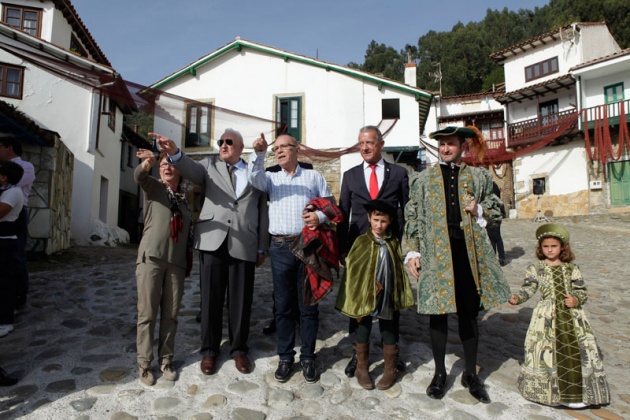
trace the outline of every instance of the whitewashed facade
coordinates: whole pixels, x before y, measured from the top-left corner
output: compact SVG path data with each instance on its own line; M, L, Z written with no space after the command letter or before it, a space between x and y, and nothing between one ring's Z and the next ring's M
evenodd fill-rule
M240 39L236 40L157 82L152 87L180 96L260 118L260 122L249 118L228 117L216 109L208 120L205 147L187 147L185 139L192 122L184 109L177 115L169 115L168 119L155 118L155 130L172 138L188 153L211 153L215 150L215 142L227 127L241 131L247 148L263 132L269 140L276 137L276 121L283 120L283 106L287 107L288 131L306 146L323 150L346 148L356 143L359 129L366 125L379 125L383 132L388 131L385 140L387 148L412 149L417 153L419 140L431 102L431 94L413 86ZM356 164L361 159L358 155L341 157L341 172Z
M542 203L541 210L551 217L591 213L591 179L593 174L589 173L589 163L578 121L579 112L589 100L582 98L576 87L576 77L570 72L572 68L607 55L619 52L620 48L603 22L597 23L576 23L525 41L491 55L492 59L504 66L506 92L495 99L505 107L507 142L508 151L516 151L547 139L554 140L546 146L514 159L514 183L516 206L520 217L532 217L537 210L538 200ZM569 126L572 120L575 124Z
M574 67L570 70L576 81L579 105L581 110L580 126L581 130L593 130L596 120L601 121L600 127L607 132L606 136L610 138L612 155L608 154L604 163L601 156L602 146L598 147L600 153L593 153L594 157L599 154L599 159L590 167L598 169L589 180L589 188L591 192L590 206L600 208L605 208L609 211L627 211L630 205L630 156L626 147L619 152L619 144L630 139L624 139L620 131L620 127L623 121L630 122L630 49L626 49ZM591 144L595 144L595 135L590 135ZM605 125L604 115L609 125Z
M80 74L81 69L110 76L115 74L109 63L87 31L69 1L14 1L1 3L0 44L9 46L0 50L0 66L9 66L21 72L22 78L20 95L7 95L2 91L0 99L13 105L43 128L56 132L74 156L74 175L72 181L72 215L71 230L72 238L79 244L89 244L95 224L116 230L118 214L118 195L120 172L120 143L123 117L121 109L116 103L110 110L107 96L100 95L94 87L74 83L56 73L34 63L30 58L39 57L44 60L60 60L67 66L74 66ZM84 56L70 51L80 51Z

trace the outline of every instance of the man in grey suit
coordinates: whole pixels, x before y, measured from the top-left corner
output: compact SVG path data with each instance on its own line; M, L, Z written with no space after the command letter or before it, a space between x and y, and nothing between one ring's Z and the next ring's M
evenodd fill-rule
M236 368L242 373L249 373L251 369L247 342L249 334L255 267L263 263L269 242L267 201L266 194L253 188L247 179L247 167L240 157L244 147L242 136L235 130L227 129L218 141L219 155L207 157L197 162L182 153L171 139L155 133L148 133L155 138L161 149L168 153L170 161L184 178L202 187L204 200L200 216L194 231L194 247L200 251L201 303L201 371L208 376L216 373L216 362L222 337L223 310L226 291L228 298L228 325L231 356L234 360Z

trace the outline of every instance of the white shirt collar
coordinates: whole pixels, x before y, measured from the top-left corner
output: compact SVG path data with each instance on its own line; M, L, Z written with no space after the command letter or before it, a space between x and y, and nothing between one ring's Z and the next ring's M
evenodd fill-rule
M384 159L382 158L377 162L376 166L381 168L384 167ZM363 161L363 164L364 170L370 168L370 164L365 161Z

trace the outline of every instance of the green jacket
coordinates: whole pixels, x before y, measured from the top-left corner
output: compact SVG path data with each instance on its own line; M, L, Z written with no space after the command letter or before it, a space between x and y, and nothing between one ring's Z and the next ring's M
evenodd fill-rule
M370 229L367 233L360 236L356 239L346 259L346 267L340 285L335 307L349 317L358 318L369 315L374 311L377 301L377 290L376 281L377 265L380 246ZM393 262L394 282L394 306L396 310L411 308L415 304L409 280L403 265L399 242L388 229L385 239L388 250Z
M451 254L447 223L447 215L443 179L440 168L435 166L413 176L410 180L410 199L405 208L405 228L402 247L404 253L415 251L421 254L421 264L418 285L418 313L423 314L437 314L456 313L453 263ZM483 209L483 216L490 225L501 219L500 201L492 191L492 176L486 169L468 166L464 162L460 168L458 180L458 190L462 215L462 227L464 231L469 261L473 270L476 262L481 286L481 300L484 309L489 309L507 301L510 296L510 290L490 243L485 228L481 228L474 218L470 224L469 214L464 209L465 204L462 199L467 191L471 192Z

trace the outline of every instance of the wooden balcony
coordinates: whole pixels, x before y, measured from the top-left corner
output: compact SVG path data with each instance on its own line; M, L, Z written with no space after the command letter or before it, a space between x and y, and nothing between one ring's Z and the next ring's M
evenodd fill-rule
M621 113L625 114L626 122L630 122L630 99L628 100L586 108L582 111L581 118L581 128L594 129L595 121L600 120L603 122L607 117L609 126L615 126L619 125Z
M485 140L486 148L485 156L489 158L505 154L506 150L506 143L504 138L496 138L489 140Z
M527 145L540 139L543 137L558 131L563 122L567 120L568 117L577 116L577 110L569 110L541 117L527 120L512 124L508 124L508 143L509 147L522 146ZM558 133L560 136L562 133Z

